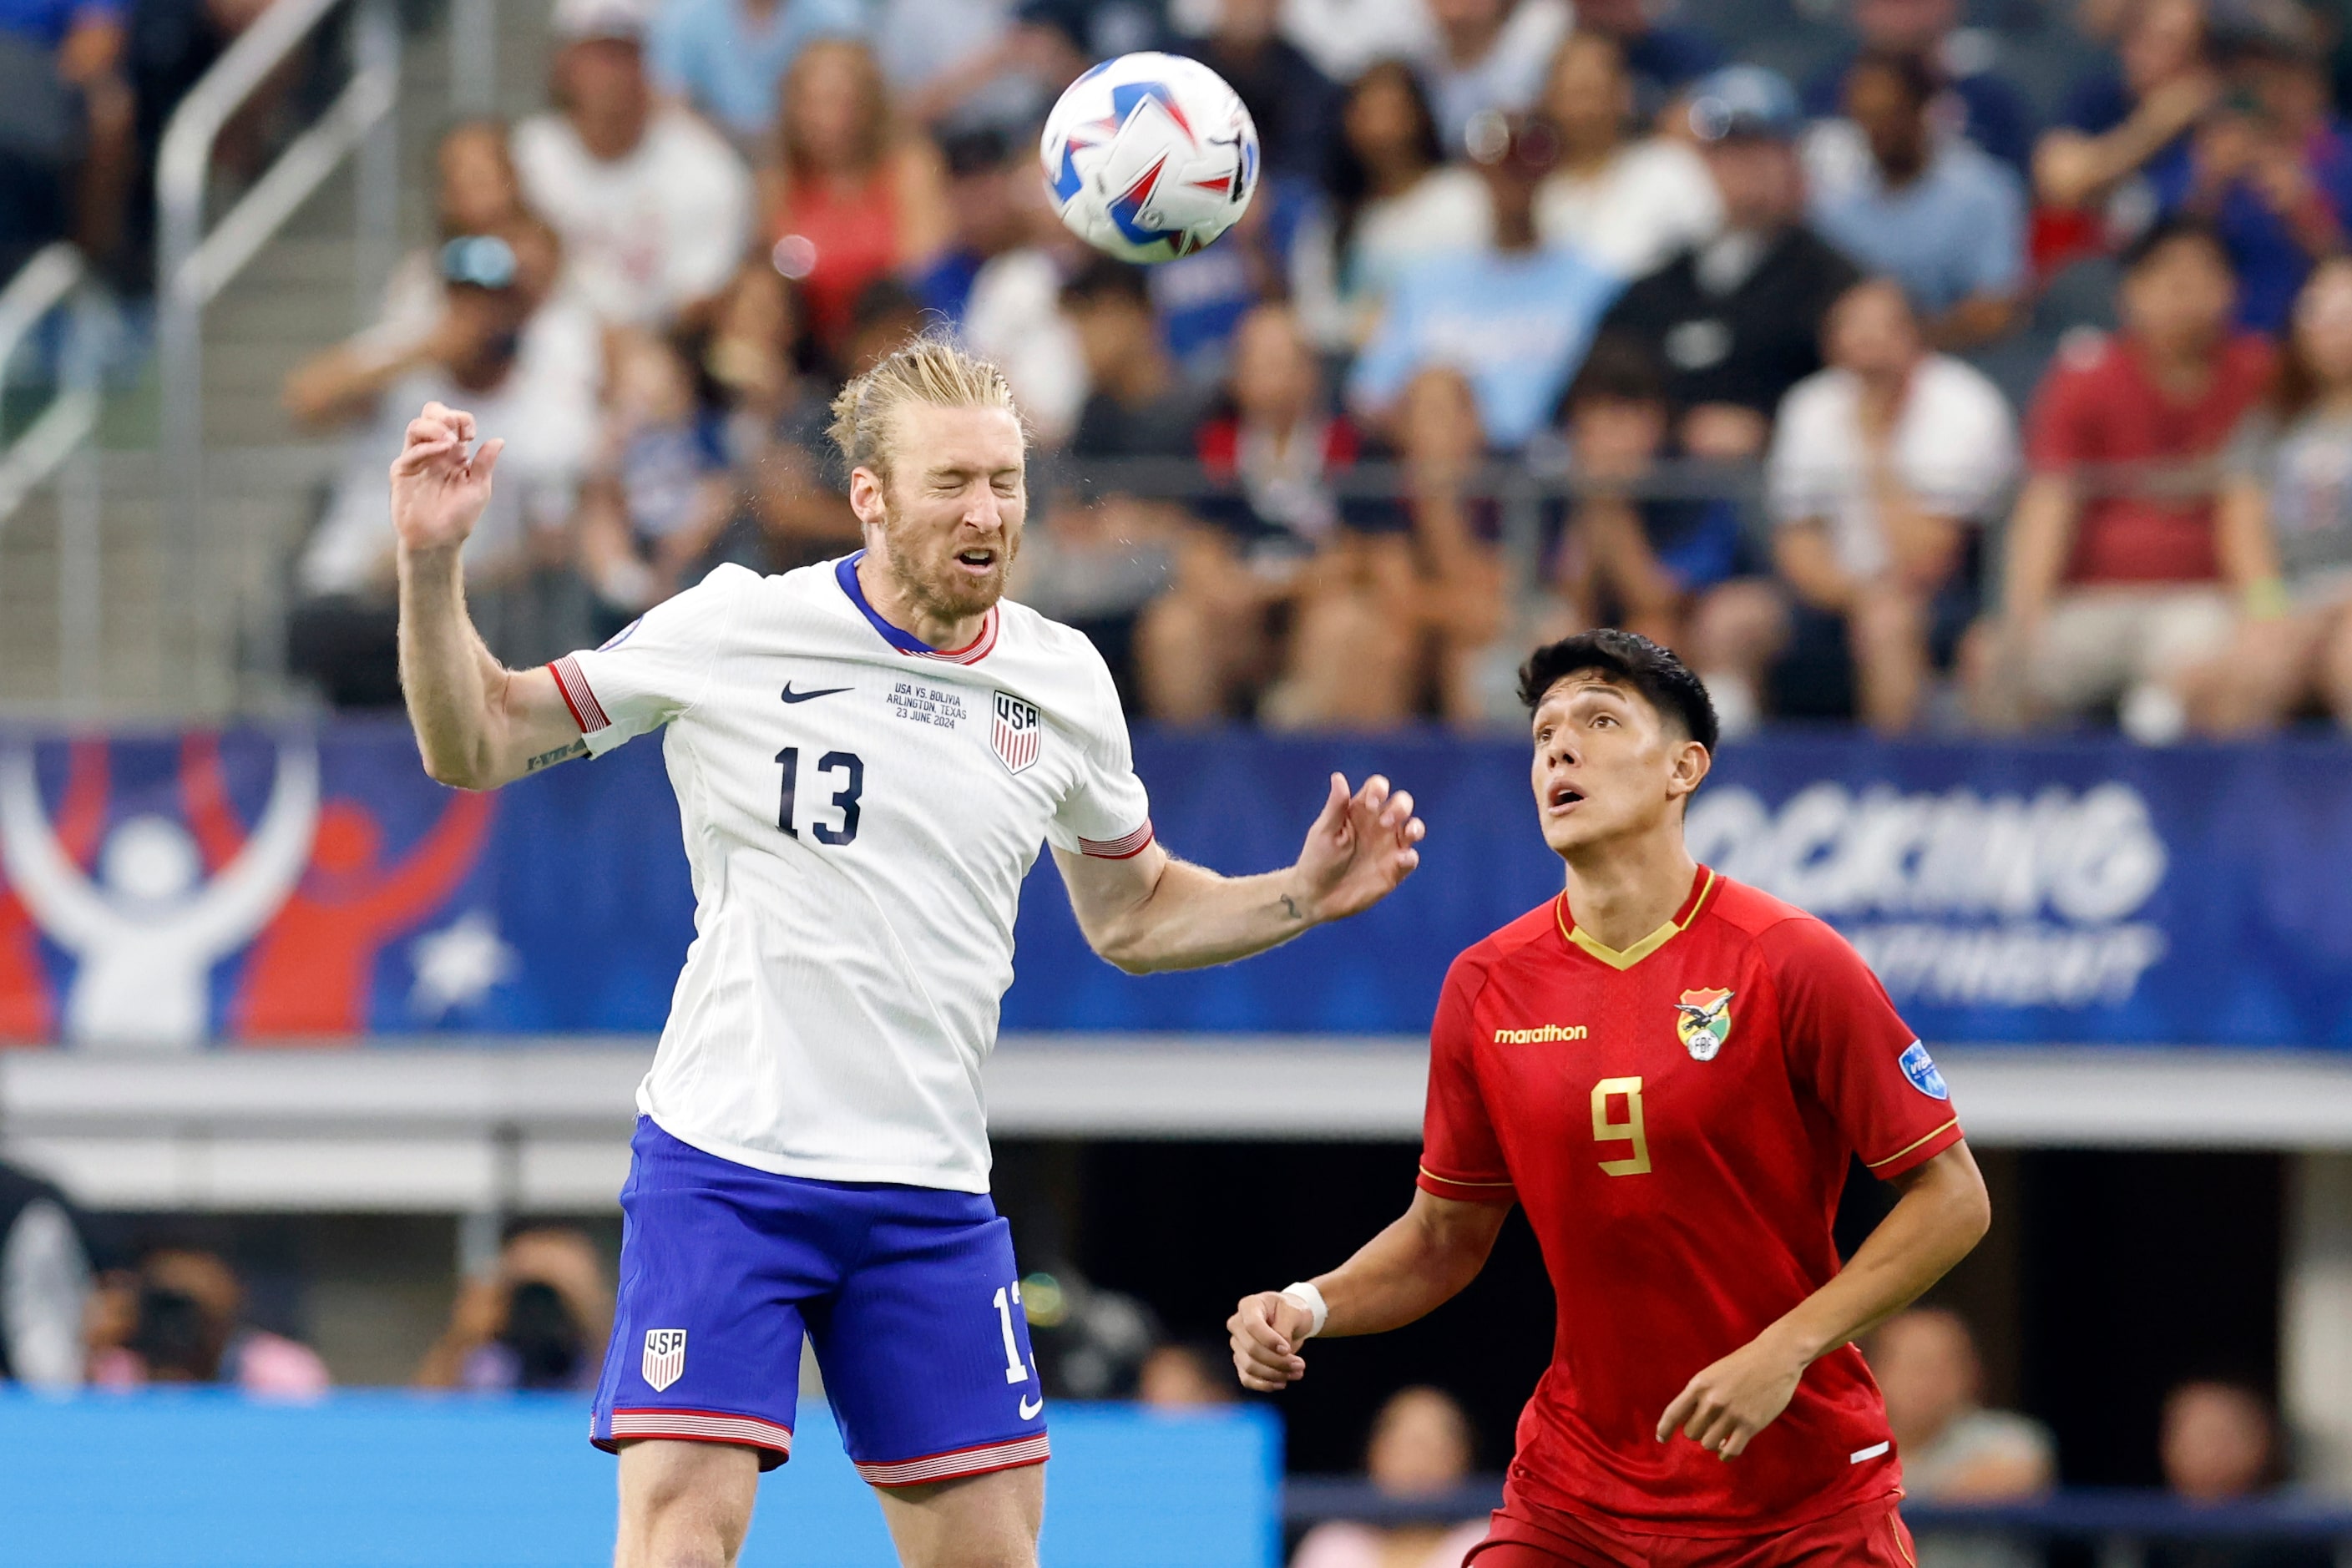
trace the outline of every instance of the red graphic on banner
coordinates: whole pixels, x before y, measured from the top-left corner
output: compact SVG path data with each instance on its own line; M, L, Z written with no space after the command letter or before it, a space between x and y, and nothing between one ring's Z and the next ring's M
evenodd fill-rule
M13 889L0 887L0 1042L47 1044L58 1038L55 1000L37 947L37 927ZM108 748L102 740L77 740L70 744L66 794L55 821L55 832L63 853L86 871L93 861L104 829L110 785Z
M228 1010L227 1029L233 1038L257 1045L326 1044L322 1037L343 1037L351 1044L367 1026L373 970L382 946L430 916L476 864L495 806L488 794L455 793L439 818L399 866L382 868L382 829L367 808L349 799L330 799L320 806L309 867L299 885L255 942ZM227 864L244 845L245 830L228 800L214 736L191 734L183 741L182 782L184 811L209 868Z

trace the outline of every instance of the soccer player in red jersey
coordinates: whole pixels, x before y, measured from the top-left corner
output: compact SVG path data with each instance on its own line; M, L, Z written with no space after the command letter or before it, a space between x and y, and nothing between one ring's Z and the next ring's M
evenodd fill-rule
M1469 1568L1709 1568L1911 1563L1910 1542L1895 1512L1901 1473L1880 1397L1853 1339L1918 1297L1976 1244L1989 1225L1989 1202L1938 1072L1859 956L1822 921L1695 863L1683 840L1684 805L1706 776L1717 726L1703 686L1672 654L1630 633L1597 630L1539 648L1521 673L1521 695L1533 712L1533 788L1546 842L1568 863L1565 891L1462 953L1450 969L1434 1017L1420 1187L1408 1212L1330 1274L1243 1300L1229 1324L1242 1383L1269 1392L1303 1377L1308 1337L1380 1332L1417 1320L1463 1289L1482 1268L1511 1205L1525 1206L1559 1301L1553 1360L1521 1417L1503 1503ZM1891 1212L1842 1269L1832 1239L1833 1216L1853 1155L1901 1193Z

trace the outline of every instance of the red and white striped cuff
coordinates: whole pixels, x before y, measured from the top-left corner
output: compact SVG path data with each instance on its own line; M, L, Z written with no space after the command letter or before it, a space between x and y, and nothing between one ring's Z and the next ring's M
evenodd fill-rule
M877 1487L911 1486L977 1475L1045 1461L1051 1457L1047 1434L1040 1432L1026 1437L893 1463L856 1463L860 1478Z
M793 1435L789 1427L754 1417L725 1413L678 1409L615 1410L610 1419L610 1440L660 1438L724 1443L771 1449L789 1457Z
M1148 818L1141 826L1124 837L1110 840L1094 840L1080 837L1078 842L1079 850L1088 857L1117 859L1128 858L1139 854L1153 841L1154 830L1152 823Z
M577 662L576 656L567 655L549 665L562 697L583 735L590 735L609 727L609 721Z

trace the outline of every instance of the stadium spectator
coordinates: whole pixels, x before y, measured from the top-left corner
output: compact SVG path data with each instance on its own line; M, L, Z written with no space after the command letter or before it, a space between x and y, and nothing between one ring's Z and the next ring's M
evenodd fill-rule
M1926 1307L1906 1310L1870 1334L1865 1355L1885 1403L1889 1426L1903 1459L1906 1493L1927 1502L1958 1504L2022 1501L2048 1493L2057 1479L2053 1439L2044 1425L2021 1413L1983 1408L1983 1371L1973 1334L1965 1320L1947 1309ZM2040 1556L1991 1533L1937 1531L1917 1538L1919 1568L2030 1568Z
M1287 664L1274 620L1287 606L1303 624L1311 611L1297 607L1303 595L1335 585L1318 581L1317 558L1342 542L1343 507L1329 480L1357 459L1361 439L1348 418L1330 410L1316 359L1287 307L1269 305L1253 310L1237 333L1229 407L1201 426L1197 447L1206 479L1228 489L1198 508L1206 525L1189 531L1177 556L1175 586L1146 609L1135 629L1139 681L1149 710L1163 722L1209 724L1246 704L1255 689ZM1319 659L1310 668L1288 670L1295 692L1286 713L1295 725L1326 722L1328 668ZM1317 652L1345 658L1360 649L1329 654L1335 639L1327 628L1313 639Z
M1793 637L1802 658L1814 647L1851 661L1860 716L1875 730L1898 733L1916 724L1930 669L1948 667L1978 605L1975 530L1990 516L2014 473L2017 445L2012 418L1998 390L1981 374L1957 359L1930 352L1903 291L1886 279L1856 285L1835 306L1826 329L1829 367L1794 387L1781 406L1767 468L1778 571L1795 598Z
M0 1163L0 1380L39 1390L68 1390L81 1384L85 1374L85 1323L92 1295L92 1270L81 1217L63 1191L53 1184L15 1165ZM1221 1360L1219 1382L1230 1386Z
M0 262L8 276L42 243L69 235L92 258L109 259L120 239L134 160L134 104L125 75L126 6L121 0L17 0L0 13Z
M1991 724L2039 714L2078 714L2119 699L2125 731L2147 742L2175 737L2188 720L2184 689L2195 668L2225 647L2232 634L2234 596L2259 591L2270 575L2268 549L2246 531L2243 511L2215 514L2208 468L2268 383L2273 356L2263 340L2231 331L2235 287L2227 252L2210 226L2178 218L2155 226L2125 256L2121 334L2074 342L2046 375L2028 420L2028 479L2011 523L2001 617L1975 648L1979 715Z
M1427 366L1443 363L1463 371L1477 395L1482 424L1492 445L1515 451L1543 427L1619 286L1618 279L1572 252L1542 247L1534 225L1536 190L1559 160L1559 136L1540 119L1495 116L1480 120L1472 151L1485 175L1495 216L1495 243L1488 249L1442 254L1423 258L1402 272L1379 326L1356 363L1349 389L1350 404L1376 421L1387 416L1412 376Z
M1276 29L1279 0L1217 0L1214 26L1205 37L1182 42L1178 51L1211 67L1232 87L1247 110L1259 136L1263 166L1268 178L1313 178L1319 171L1336 116L1337 92L1333 84L1308 58Z
M936 144L897 125L879 69L869 48L856 40L829 37L803 48L786 79L775 158L761 175L766 230L779 270L797 283L816 342L836 354L846 342L856 302L866 285L886 275L919 274L947 244L950 229L943 170Z
M1032 164L1023 161L1013 166L1009 207L1014 230L1010 246L992 256L975 271L962 317L961 338L971 351L987 356L1003 369L1033 432L1044 447L1059 447L1067 438L1088 391L1084 353L1074 327L1062 311L1059 295L1066 270L1087 257L1055 218Z
M723 129L745 153L752 153L777 120L780 85L803 48L816 38L863 36L867 19L859 0L659 0L646 28L647 64L653 81L664 92L685 100Z
M1051 98L1047 82L1033 68L1034 56L1021 52L1013 0L874 0L870 37L889 90L912 122L963 130L1028 125L1041 120Z
M490 1272L461 1282L448 1324L420 1363L412 1382L420 1388L462 1388L479 1393L593 1389L613 1313L614 1291L593 1240L574 1226L533 1224L509 1235Z
M2064 213L2099 207L2145 167L2169 153L2218 100L2223 86L2209 58L2202 0L2144 0L2131 10L2116 60L2084 76L2070 89L2054 125L2037 144L2032 171L2040 201ZM2096 239L2086 222L2066 242L2077 247Z
M1415 261L1439 252L1481 248L1492 243L1492 200L1475 170L1448 162L1427 98L1409 65L1385 59L1370 67L1348 88L1324 173L1327 204L1305 223L1293 247L1291 288L1294 300L1317 346L1331 353L1352 353L1369 338L1400 275Z
M1804 179L1792 145L1802 121L1795 94L1783 79L1759 68L1737 65L1706 78L1694 91L1687 123L1699 142L1725 212L1724 230L1704 244L1691 247L1627 289L1604 320L1603 330L1628 333L1649 345L1670 369L1669 394L1680 415L1677 446L1694 458L1745 459L1763 455L1774 410L1789 388L1821 367L1821 328L1832 303L1859 277L1851 263L1803 225Z
M2325 59L2311 18L2289 5L2271 26L2243 33L2232 41L2234 90L2208 114L2187 142L2148 166L2147 174L2159 211L2191 214L2216 225L2231 254L2240 279L2239 321L2253 330L2274 333L2284 328L2295 292L2315 261L2345 248L2352 206L2352 135L2333 110Z
M724 477L723 453L699 417L691 369L674 345L648 333L618 331L608 338L605 413L583 485L578 531L582 574L609 614L612 631L698 577L732 512L733 490Z
M2251 1500L2275 1489L2284 1477L2278 1421L2271 1403L2252 1388L2235 1382L2198 1380L2177 1384L2164 1399L2158 1438L2159 1459L2168 1490L2185 1501L2203 1505ZM2157 1543L2146 1551L2147 1568L2331 1568L2336 1557L2331 1545L2264 1542L2258 1540L2242 1542Z
M1405 473L1402 498L1414 556L1414 577L1400 611L1433 646L1438 710L1449 723L1470 731L1517 722L1517 711L1510 683L1529 637L1499 544L1500 510L1496 498L1474 487L1488 453L1473 391L1458 371L1437 365L1416 375L1401 400L1395 445ZM1529 605L1539 631L1549 628L1543 605Z
M1057 491L1042 522L1024 537L1021 598L1095 640L1123 689L1133 683L1134 622L1145 605L1165 589L1171 571L1171 547L1187 524L1180 493L1191 476L1206 399L1182 377L1161 342L1143 268L1096 256L1062 289L1062 308L1082 348L1089 391L1065 450L1082 467L1083 495ZM1139 459L1154 470L1139 474L1125 466Z
M1606 33L1581 28L1565 42L1553 61L1542 104L1560 140L1560 163L1543 182L1537 198L1536 226L1546 245L1569 247L1624 278L1644 277L1686 247L1705 244L1722 226L1722 204L1703 163L1688 142L1675 137L1633 134L1635 99L1623 46Z
M445 132L436 151L437 243L409 253L396 265L376 323L333 348L312 356L289 373L280 399L296 423L310 426L337 423L370 412L383 389L446 353L453 321L443 271L443 247L461 237L495 233L521 216L520 194L505 126L496 120L462 122Z
M1866 140L1869 159L1851 185L1816 189L1811 219L1823 237L1865 268L1895 279L1919 311L1928 341L1944 349L1969 349L2002 337L2018 322L2026 279L2025 199L2017 175L1969 143L1936 135L1929 116L1936 88L1928 68L1916 57L1870 53L1859 58L1844 75L1847 111Z
M1566 396L1566 434L1577 490L1552 575L1567 609L1570 631L1600 626L1622 626L1685 653L1736 732L1754 726L1759 711L1757 675L1782 621L1776 594L1759 574L1736 504L1726 498L1667 494L1663 466L1675 456L1664 373L1646 346L1630 338L1603 335Z
M232 1267L215 1252L165 1246L144 1253L134 1270L111 1272L102 1279L92 1301L89 1323L90 1355L89 1381L99 1388L125 1389L157 1384L220 1384L257 1395L299 1398L324 1394L331 1382L326 1365L310 1346L244 1322L245 1288Z
M392 572L394 543L382 453L395 447L417 407L436 399L482 410L513 443L494 499L466 555L477 617L502 657L528 665L575 645L585 627L565 618L575 612L544 598L565 590L539 569L570 558L572 513L597 427L603 347L597 325L576 300L555 290L561 250L547 226L524 216L494 232L451 239L441 250L446 302L440 321L373 401L345 405L355 424L343 470L295 567L299 600L289 629L289 663L319 683L336 706L398 705Z
M1213 1349L1189 1342L1166 1342L1153 1348L1144 1358L1138 1372L1136 1397L1142 1405L1161 1410L1213 1408L1235 1404L1239 1398L1229 1368L1229 1359Z
M939 254L909 277L927 310L936 311L950 324L961 325L968 310L975 283L987 262L1021 246L1030 234L1023 184L1034 185L1035 176L1023 148L1018 153L1005 132L993 127L978 127L943 137L940 143L947 229L947 238Z
M1097 255L1061 289L1062 310L1077 331L1090 389L1067 445L1070 457L1093 461L1145 458L1180 459L1194 456L1203 405L1202 395L1184 383L1160 338L1145 269Z
M562 241L572 284L594 313L608 323L666 328L700 307L727 283L750 236L751 191L749 174L730 146L690 110L658 101L646 77L643 54L643 17L633 0L559 0L552 25L558 42L551 91L560 111L527 119L513 132L514 157L528 203L552 224Z
M2337 258L2315 268L2298 301L2278 381L2269 399L2246 418L2226 457L2221 510L2243 520L2224 531L2273 540L2281 572L2275 587L2258 584L2250 597L2238 644L2210 674L2213 728L2230 731L2266 728L2292 716L2315 698L2346 729L2352 729L2352 260Z
M1687 86L1723 65L1723 53L1712 38L1697 29L1666 23L1660 15L1671 8L1646 0L1579 0L1575 18L1578 30L1617 42L1633 88L1633 110L1645 121L1652 121Z
M788 284L762 261L747 263L722 299L700 353L706 400L719 413L737 505L747 510L758 542L724 536L720 554L762 570L782 570L854 551L860 534L847 502L847 476L827 435L831 385L800 369L802 337L797 303Z
M1379 61L1419 58L1435 45L1436 30L1424 0L1285 0L1280 11L1282 31L1331 81L1350 83Z
M1419 61L1444 142L1451 154L1463 150L1471 122L1482 114L1516 114L1533 109L1541 92L1547 65L1573 24L1573 13L1566 0L1427 0L1437 36L1433 46Z
M1383 1404L1375 1418L1366 1457L1367 1479L1383 1495L1402 1500L1443 1496L1468 1480L1474 1458L1473 1436L1466 1415L1451 1395L1430 1386L1402 1389ZM1455 1568L1486 1533L1484 1519L1466 1524L1378 1527L1337 1521L1318 1525L1302 1539L1289 1568Z
M1804 110L1818 120L1843 114L1851 88L1847 77L1859 51L1910 57L1929 63L1942 86L1934 118L1938 126L1963 137L2023 178L2034 145L2034 113L2024 94L1997 68L1998 34L1972 28L1963 35L1960 0L1853 0L1850 19L1862 50L1843 54L1808 80L1804 91Z

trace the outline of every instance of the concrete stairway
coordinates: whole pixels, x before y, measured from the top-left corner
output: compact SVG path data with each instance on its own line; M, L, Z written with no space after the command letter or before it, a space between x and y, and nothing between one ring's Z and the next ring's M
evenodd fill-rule
M157 395L151 363L137 386L110 395L96 458L100 605L93 660L69 667L60 653L74 641L59 625L60 485L53 480L0 527L0 710L83 718L209 720L298 709L305 699L277 668L288 562L317 515L320 496L349 454L349 437L298 430L278 405L281 379L299 360L373 319L378 300L362 297L362 258L355 238L355 178L348 163L323 184L205 313L202 538L181 542L170 534L162 499L190 476L162 473L154 452ZM440 9L405 35L396 124L402 172L399 232L404 247L432 237L433 144L453 119L449 14ZM547 0L495 0L496 109L511 118L542 107L548 66Z

